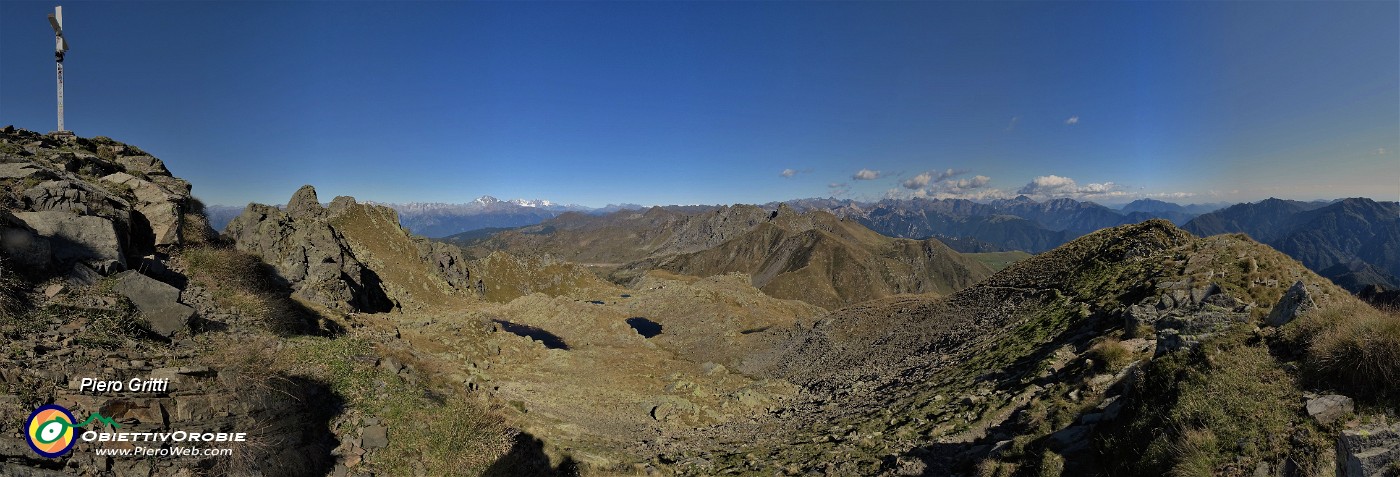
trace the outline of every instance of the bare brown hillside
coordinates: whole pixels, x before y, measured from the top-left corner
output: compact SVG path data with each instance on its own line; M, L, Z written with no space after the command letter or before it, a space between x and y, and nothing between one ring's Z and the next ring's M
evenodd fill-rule
M822 211L798 213L783 205L771 212L754 206L739 205L688 215L658 207L644 212L621 212L596 218L571 213L544 224L501 233L470 248L478 255L494 250L508 250L522 254L546 254L593 267L618 283L630 284L651 269L701 277L738 272L751 276L752 284L773 297L802 300L828 309L896 294L949 293L966 287L991 273L990 269L932 239L920 241L884 237L853 221L841 219Z

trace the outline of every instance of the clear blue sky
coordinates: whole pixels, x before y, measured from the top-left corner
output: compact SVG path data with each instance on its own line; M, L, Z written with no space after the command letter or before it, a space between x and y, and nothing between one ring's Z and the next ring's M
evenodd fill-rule
M208 203L283 202L301 183L315 184L325 198L346 194L370 200L463 202L484 194L586 204L762 202L801 197L998 197L1024 192L1039 197L1071 196L1115 204L1145 195L1194 202L1348 197L1400 198L1400 2L1079 3L739 2L392 3L260 2L65 2L65 25L72 49L66 62L67 126L82 136L104 135L137 145L160 157ZM46 132L54 129L52 35L45 18L55 2L0 2L0 123Z

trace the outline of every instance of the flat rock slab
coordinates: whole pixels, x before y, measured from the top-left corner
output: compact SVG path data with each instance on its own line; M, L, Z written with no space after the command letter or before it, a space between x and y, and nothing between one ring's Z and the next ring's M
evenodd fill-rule
M172 286L141 274L135 271L127 271L114 275L113 291L128 297L136 306L150 326L151 330L167 338L187 326L194 313L194 309L178 302L179 290Z
M387 429L381 425L373 425L368 427L364 428L362 436L362 444L365 449L373 449L386 447L388 444Z
M42 169L31 163L6 163L0 165L0 179L24 179L41 173Z

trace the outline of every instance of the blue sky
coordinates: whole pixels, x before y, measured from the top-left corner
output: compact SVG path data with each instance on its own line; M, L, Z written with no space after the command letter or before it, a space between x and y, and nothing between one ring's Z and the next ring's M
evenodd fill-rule
M389 202L464 202L481 195L547 199L584 205L760 202L805 197L930 197L1068 196L1112 204L1146 196L1188 202L1365 197L1396 201L1400 191L1400 2L1084 2L1080 3L744 2L387 3L273 2L65 2L65 26L72 48L66 60L66 126L83 136L105 135L143 148L161 158L209 204L281 203L302 183L316 184L324 199L338 194ZM52 36L45 18L54 2L0 2L0 123L46 132L54 129Z

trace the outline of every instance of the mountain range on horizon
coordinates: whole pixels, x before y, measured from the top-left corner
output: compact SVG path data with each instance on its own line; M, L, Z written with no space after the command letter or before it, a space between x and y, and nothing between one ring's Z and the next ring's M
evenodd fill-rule
M805 204L657 207L600 214L566 210L542 222L451 244L411 235L394 209L341 196L323 205L312 185L301 186L282 207L250 203L221 233L212 229L186 183L145 151L107 139L0 129L0 322L12 352L0 353L0 412L16 416L47 402L105 414L135 433L199 427L218 409L220 426L257 430L243 460L171 459L112 464L85 450L69 455L65 469L176 476L202 465L218 474L337 475L352 467L385 475L615 475L618 468L664 475L982 475L1177 475L1176 449L1220 441L1227 446L1195 457L1207 475L1244 475L1235 470L1302 468L1322 476L1339 461L1359 471L1336 475L1381 475L1400 454L1400 430L1382 411L1395 402L1397 315L1369 305L1305 267L1299 260L1360 258L1382 273L1394 251L1399 204L1352 198L1323 204L1276 200L1238 205L1196 217L1183 229L1162 218L1100 229L1037 255L958 252L937 239L898 239L871 229L858 215L909 204ZM903 213L956 218L989 210L1068 234L1104 219L1102 206L1072 201L1015 200L992 204L920 200ZM75 395L70 377L98 373L173 376L181 391L140 398ZM50 468L14 439L0 446L0 475L32 475ZM425 455L423 442L447 441L461 444Z
M387 206L397 211L404 226L416 234L436 238L488 228L506 228L532 225L567 211L602 214L625 210L639 210L651 207L637 203L610 204L600 207L555 202L548 199L517 199L503 200L487 194L467 202L390 202L364 201L370 204ZM1063 198L1049 199L1042 202L1061 204L1069 203L1092 204L1122 214L1141 212L1156 218L1166 218L1180 225L1194 216L1225 208L1235 204L1227 202L1181 204L1149 198L1138 199L1116 208L1088 201ZM1023 195L1012 199L985 200L955 199L888 199L873 201L834 198L804 198L753 204L767 208L775 208L780 204L786 204L799 210L836 210L848 207L874 207L880 204L915 203L919 201L956 201L981 204L998 205L1040 202ZM203 206L214 228L219 229L244 209L243 205L212 204ZM653 205L668 208L712 209L731 204L685 204ZM1325 203L1329 201L1314 201L1310 203Z
M1038 200L1023 195L1015 198L980 201L964 199L888 199L872 202L832 198L810 198L760 204L761 209L776 210L782 204L798 212L823 211L851 220L888 237L920 240L934 238L961 252L1046 251L1099 229L1163 218L1202 237L1222 233L1244 233L1295 257L1315 271L1355 293L1373 284L1389 290L1400 286L1400 222L1397 203L1361 198L1301 201L1272 198L1252 203L1179 204L1147 197L1116 208L1069 198ZM546 223L570 212L590 217L649 208L636 204L615 204L600 208L535 199L500 200L487 195L466 203L376 203L396 210L401 224L414 234L469 243L500 231ZM216 205L204 208L213 227L220 229L243 209ZM671 205L658 208L687 214L723 209L723 205Z

